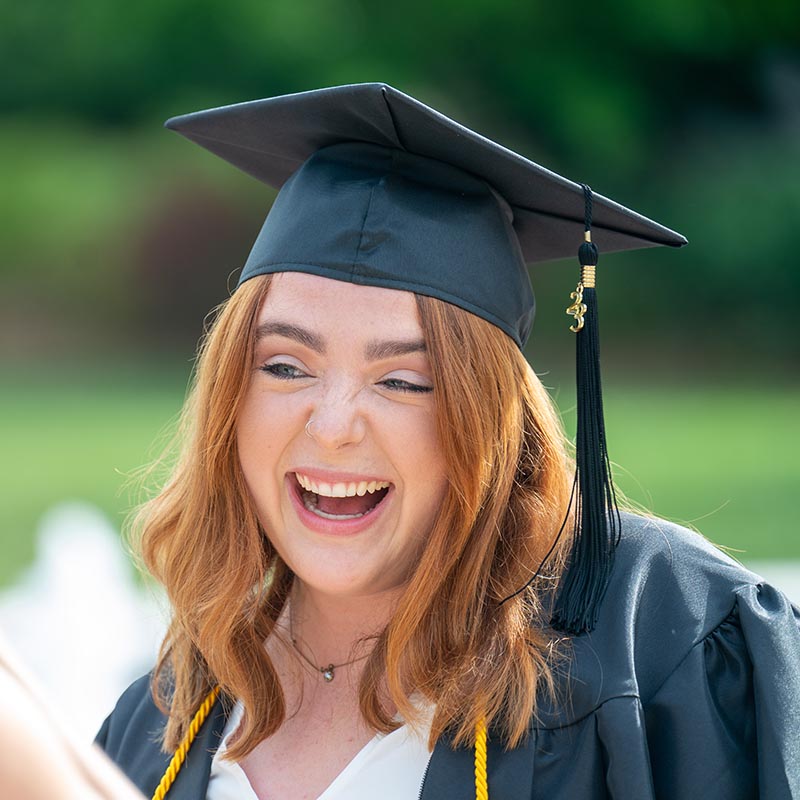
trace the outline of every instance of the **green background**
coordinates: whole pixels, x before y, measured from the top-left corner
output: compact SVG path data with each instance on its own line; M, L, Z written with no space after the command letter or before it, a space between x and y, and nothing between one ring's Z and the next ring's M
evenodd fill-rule
M129 477L155 454L180 407L206 312L226 297L232 273L241 266L273 196L271 191L160 127L167 116L211 106L341 83L384 80L531 158L686 234L690 247L602 256L600 288L604 373L610 446L618 483L630 498L659 514L696 526L714 541L741 551L742 558L800 558L800 544L793 512L800 478L796 309L800 275L796 262L800 203L800 9L795 2L620 0L603 4L478 1L384 4L335 0L218 3L182 0L120 4L94 1L5 3L0 5L0 270L0 437L3 477L0 498L0 583L10 581L33 556L36 521L50 505L62 499L85 498L107 510L117 528L139 495ZM562 409L568 431L573 429L572 340L563 311L578 274L572 261L538 266L533 275L539 311L528 355Z

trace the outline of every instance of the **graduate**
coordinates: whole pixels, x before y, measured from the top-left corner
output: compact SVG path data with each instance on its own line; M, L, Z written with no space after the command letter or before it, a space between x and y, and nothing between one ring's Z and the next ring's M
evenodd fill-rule
M597 305L598 253L686 242L681 235L516 154L385 84L359 84L265 99L175 117L166 125L279 191L230 299L221 307L202 345L186 409L182 449L163 491L141 509L133 524L145 563L170 596L172 620L155 668L126 691L98 734L98 742L146 796L174 800L391 800L668 798L672 800L800 797L800 632L797 612L783 595L688 529L621 510L611 480L600 390ZM570 256L568 325L577 345L578 434L573 458L550 398L522 354L535 308L526 265Z

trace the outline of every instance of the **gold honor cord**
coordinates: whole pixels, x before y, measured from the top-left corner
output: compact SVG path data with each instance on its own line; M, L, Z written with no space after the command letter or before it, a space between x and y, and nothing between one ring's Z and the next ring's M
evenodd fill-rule
M476 800L488 800L487 757L487 732L485 722L482 718L476 725L475 758L475 792Z
M185 761L187 753L218 697L220 689L217 685L206 697L190 723L189 729L172 758L170 763L153 795L152 800L162 800L172 786L179 772ZM475 761L475 778L476 800L488 800L487 763L487 734L485 722L481 719L476 726Z
M221 688L217 685L206 697L191 721L189 728L174 755L153 795L152 800L162 800L173 784L184 762L189 749L217 699Z

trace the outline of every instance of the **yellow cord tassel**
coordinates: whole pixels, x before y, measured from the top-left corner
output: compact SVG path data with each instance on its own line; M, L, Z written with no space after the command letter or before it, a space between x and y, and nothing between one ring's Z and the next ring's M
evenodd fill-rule
M475 758L475 792L476 800L488 800L487 756L487 731L485 722L482 718L476 725Z
M187 732L173 756L170 763L153 795L152 800L162 800L173 784L184 762L189 749L210 711L216 701L220 691L220 687L216 685L206 697L193 718Z

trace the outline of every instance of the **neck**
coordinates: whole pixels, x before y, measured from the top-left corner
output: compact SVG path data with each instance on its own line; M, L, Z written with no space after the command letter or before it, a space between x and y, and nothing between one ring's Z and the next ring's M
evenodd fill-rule
M370 595L341 597L321 593L296 578L290 599L290 614L293 636L304 653L321 667L329 663L342 663L369 653L376 637L389 622L401 590Z

